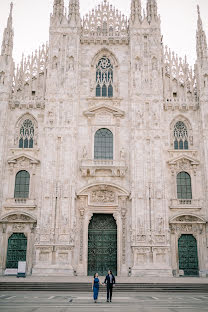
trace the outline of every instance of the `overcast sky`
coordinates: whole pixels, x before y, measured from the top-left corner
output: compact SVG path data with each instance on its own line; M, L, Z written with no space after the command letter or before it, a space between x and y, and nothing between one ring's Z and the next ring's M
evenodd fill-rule
M208 0L158 0L158 10L161 17L161 26L164 44L177 53L182 57L186 54L188 58L188 62L192 65L194 64L196 56L195 40L197 20L197 5L199 3L204 27L207 36L208 38ZM14 50L13 55L16 63L19 63L23 52L27 55L36 49L43 43L48 42L49 18L51 11L52 13L53 0L13 0L14 5L13 14L13 22L15 35L14 40ZM6 25L8 15L10 6L10 0L0 0L0 42L2 42L3 31ZM122 11L125 15L129 16L131 0L111 0L110 2L117 8ZM80 0L81 15L82 16L102 1L99 0ZM143 8L146 7L146 0L142 0ZM65 6L68 7L69 0L65 0Z

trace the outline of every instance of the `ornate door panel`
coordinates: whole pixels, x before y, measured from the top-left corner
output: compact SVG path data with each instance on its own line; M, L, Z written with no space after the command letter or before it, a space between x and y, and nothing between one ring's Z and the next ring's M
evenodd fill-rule
M89 226L88 233L88 275L92 275L97 272L101 275L106 275L108 270L111 269L116 276L117 272L117 227L116 222L112 215L104 214L94 214Z
M197 242L194 236L189 234L185 234L180 237L178 241L179 261L179 268L180 270L184 270L184 275L187 276L198 276L199 273L198 268L198 257L197 246Z
M6 268L10 268L14 269L18 268L18 261L26 261L27 242L27 238L25 237L24 233L13 233L8 240L7 258L6 267Z

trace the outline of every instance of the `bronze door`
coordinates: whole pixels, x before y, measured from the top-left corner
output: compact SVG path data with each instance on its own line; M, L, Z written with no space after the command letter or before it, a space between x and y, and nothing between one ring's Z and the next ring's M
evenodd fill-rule
M182 234L178 241L179 262L179 269L184 271L184 275L187 276L198 276L199 272L198 267L198 257L197 246L197 242L194 236L190 234Z
M7 258L6 267L7 268L14 269L18 268L18 261L26 261L27 243L27 239L24 234L25 233L13 233L8 240Z
M97 272L102 276L106 275L108 270L112 270L114 275L117 275L117 227L116 222L112 215L108 214L94 214L92 219L89 225L88 234L88 275L93 275Z

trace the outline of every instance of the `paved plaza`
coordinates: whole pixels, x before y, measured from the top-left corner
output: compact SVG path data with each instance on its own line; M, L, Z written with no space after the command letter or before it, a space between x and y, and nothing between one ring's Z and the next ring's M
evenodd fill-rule
M80 293L42 292L4 292L0 292L0 312L55 312L82 311L86 312L91 311L105 311L109 311L150 312L199 312L208 311L208 293L140 293L115 293L113 299L113 303L106 303L105 293L101 293L97 304L94 303L92 299L92 293Z

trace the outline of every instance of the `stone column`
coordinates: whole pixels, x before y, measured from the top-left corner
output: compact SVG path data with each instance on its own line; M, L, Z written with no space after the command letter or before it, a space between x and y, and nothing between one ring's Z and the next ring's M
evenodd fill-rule
M121 260L121 275L124 276L128 276L128 269L126 263L126 227L126 211L127 213L126 204L126 198L121 198L121 234L121 256L120 254Z
M4 274L4 270L6 269L6 261L7 255L8 239L6 231L7 233L7 225L3 223L2 226L2 237L1 250L2 258L1 256L2 266L1 264L2 268L2 274Z
M83 197L80 198L79 213L79 223L80 235L79 250L79 254L78 263L77 272L79 275L83 275L85 274L84 265L84 260L85 262L84 255L84 239L85 227L84 229L85 221L85 198Z

